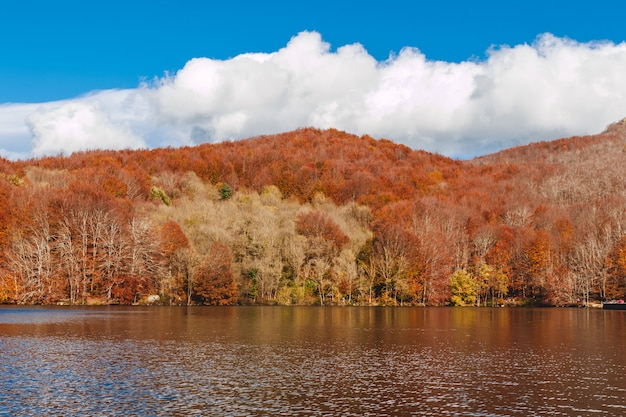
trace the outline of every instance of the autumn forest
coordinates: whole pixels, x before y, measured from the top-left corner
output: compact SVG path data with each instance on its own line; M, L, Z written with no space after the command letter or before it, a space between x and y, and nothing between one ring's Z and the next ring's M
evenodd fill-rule
M360 137L335 130L300 129L292 132L237 141L191 147L145 150L93 151L22 161L0 161L0 302L24 304L104 304L229 305L235 304L326 305L526 305L581 306L626 296L626 121L611 124L602 134L532 144L465 161L411 149L388 140Z

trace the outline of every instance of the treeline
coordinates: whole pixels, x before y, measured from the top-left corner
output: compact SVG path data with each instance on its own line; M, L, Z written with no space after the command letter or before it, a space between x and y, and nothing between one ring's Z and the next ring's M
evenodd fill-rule
M575 305L625 296L626 288L626 183L623 178L626 136L621 122L600 135L535 144L464 162L410 149L390 142L328 130L307 129L242 141L183 148L130 151L97 151L26 161L0 161L0 303L51 303L276 304L492 305L506 304Z

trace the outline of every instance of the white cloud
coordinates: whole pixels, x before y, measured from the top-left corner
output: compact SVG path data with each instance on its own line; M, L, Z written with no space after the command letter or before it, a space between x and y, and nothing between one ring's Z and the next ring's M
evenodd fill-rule
M67 101L56 108L49 108L37 111L28 116L27 122L32 132L32 153L36 156L55 154L62 152L68 154L79 150L98 149L118 149L146 147L145 142L138 136L133 133L119 121L122 117L118 117L118 123L112 123L108 113L102 110L100 101L84 100ZM107 95L102 95L101 99L105 99Z
M335 53L329 52L329 45L323 43L318 33L304 33L292 39L286 47L272 54L244 54L227 61L219 61L201 58L191 60L175 76L162 79L152 88L144 91L157 105L157 118L177 126L182 132L200 128L207 132L215 140L240 138L265 133L273 133L311 125L320 125L320 120L326 120L328 107L334 104L338 115L346 114L348 119L355 116L355 105L359 110L364 90L376 82L376 61L360 46L352 45L341 48ZM328 123L328 128L336 121L334 116Z
M359 44L343 46L333 52L316 32L303 32L293 38L284 48L272 53L244 54L228 60L192 59L178 72L134 89L97 92L70 101L32 105L0 105L0 152L40 155L94 148L126 148L185 145L287 131L305 126L332 127L354 133L388 138L416 149L424 149L452 156L473 156L532 141L599 132L609 124L626 116L626 45L608 42L582 43L546 34L539 36L533 44L491 48L485 60L454 63L430 60L415 48L407 48L379 63ZM32 150L25 149L23 143L32 137Z
M37 105L27 104L6 104L0 106L0 156L10 159L19 159L27 156L30 150L30 145L31 135L25 123L25 119L36 110Z

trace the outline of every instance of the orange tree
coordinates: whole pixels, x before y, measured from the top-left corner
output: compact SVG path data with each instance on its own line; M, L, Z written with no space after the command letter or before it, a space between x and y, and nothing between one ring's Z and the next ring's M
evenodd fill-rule
M195 272L193 277L194 283L194 293L193 298L195 302L205 305L231 305L237 302L238 292L231 266L232 260L232 255L228 246L223 243L217 241L212 243L208 252Z

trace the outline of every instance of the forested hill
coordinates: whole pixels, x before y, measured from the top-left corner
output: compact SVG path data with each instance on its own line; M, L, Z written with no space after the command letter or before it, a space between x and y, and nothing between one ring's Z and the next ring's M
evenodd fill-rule
M626 153L626 124L620 121L599 135L532 144L461 162L399 145L388 140L359 137L335 130L306 129L234 142L180 148L130 151L96 151L18 162L1 161L0 252L0 301L16 303L112 303L223 304L246 303L295 304L525 304L574 305L623 296L626 289L626 182L623 178Z
M543 186L543 195L554 198L558 196L562 201L558 204L579 202L588 199L602 198L612 195L618 197L626 197L626 182L623 177L626 164L626 119L611 125L601 134L591 136L575 137L547 142L534 143L530 145L505 150L495 154L475 159L472 163L479 165L504 166L511 164L518 166L523 172L520 174ZM547 203L553 204L554 200Z
M392 201L430 194L445 181L456 178L462 165L447 158L420 151L415 151L387 140L375 140L369 137L359 137L335 130L302 129L293 132L213 145L209 144L192 147L158 149L147 151L100 151L74 154L70 157L45 159L14 164L14 169L24 170L34 166L51 170L67 170L71 172L89 172L112 175L128 185L128 180L121 178L120 171L152 184L191 172L195 173L202 181L213 184L226 183L235 190L252 190L260 192L268 185L275 185L285 197L293 197L302 202L308 201L317 193L321 191L339 204L356 201L376 206Z

